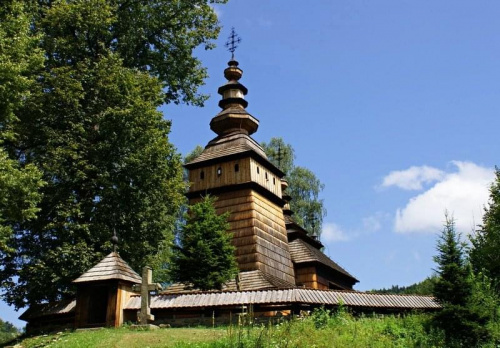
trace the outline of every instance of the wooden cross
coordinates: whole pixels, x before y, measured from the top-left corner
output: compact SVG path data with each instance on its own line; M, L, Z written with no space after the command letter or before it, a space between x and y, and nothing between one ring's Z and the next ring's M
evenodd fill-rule
M141 293L141 308L139 316L139 321L141 325L147 325L149 321L154 321L154 317L151 313L150 303L151 299L151 292L156 291L162 290L162 286L157 283L152 283L152 270L149 266L144 266L142 272L142 284L133 285L133 291Z

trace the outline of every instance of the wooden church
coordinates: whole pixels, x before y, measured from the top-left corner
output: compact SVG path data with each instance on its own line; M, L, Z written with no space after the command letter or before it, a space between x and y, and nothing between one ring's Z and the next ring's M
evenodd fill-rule
M62 303L47 304L28 309L19 319L28 321L28 330L45 327L49 325L75 327L118 326L125 322L138 322L138 310L149 310L143 322L183 325L226 323L249 311L253 317L267 320L271 317L292 315L321 306L333 307L341 303L357 311L382 312L418 309L433 310L440 308L432 297L420 296L378 295L354 291L352 286L359 281L321 251L323 247L320 241L308 235L304 229L294 221L286 192L287 185L283 172L269 161L262 147L250 136L258 130L259 120L246 111L248 104L244 97L248 89L239 82L243 72L233 58L223 73L228 82L217 90L222 97L218 104L222 110L210 121L210 128L218 135L207 144L201 155L185 165L189 172L190 188L188 194L190 204L197 203L205 194L217 195L216 208L219 213L230 212L229 222L240 272L236 278L226 284L222 291L195 291L182 284L174 284L160 292L150 295L147 289L151 281L140 276L125 263L116 252L110 254L96 266L74 281L77 288L76 299ZM147 290L138 295L137 288L141 281Z

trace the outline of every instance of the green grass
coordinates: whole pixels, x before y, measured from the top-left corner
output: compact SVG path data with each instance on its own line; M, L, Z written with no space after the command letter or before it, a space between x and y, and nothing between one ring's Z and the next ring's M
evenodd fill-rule
M156 347L179 347L179 343L185 346L191 346L201 342L206 343L222 338L227 332L222 329L192 328L158 329L159 330L134 330L127 327L116 329L110 329L106 328L94 330L68 331L54 334L37 336L26 338L18 343L20 347L27 348L51 347L55 348L72 347L78 348L99 347L141 348Z
M234 326L215 328L174 328L140 331L129 328L71 331L26 338L19 342L19 347L29 348L40 347L110 347L131 348L166 347L183 348L187 347L202 348L269 348L273 347L294 348L337 347L362 348L369 347L376 348L403 347L408 348L417 347L428 348L445 346L442 333L430 328L430 314L413 314L404 316L380 315L354 317L342 310L334 313L320 309L307 318L278 322L270 320L267 324ZM493 342L483 347L497 347Z

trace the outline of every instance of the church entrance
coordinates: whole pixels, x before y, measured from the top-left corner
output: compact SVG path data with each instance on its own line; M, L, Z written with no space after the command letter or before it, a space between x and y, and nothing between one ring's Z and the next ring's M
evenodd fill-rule
M102 326L106 325L107 314L108 300L108 294L109 288L105 286L100 286L92 288L92 293L89 298L88 319L88 324L91 326Z

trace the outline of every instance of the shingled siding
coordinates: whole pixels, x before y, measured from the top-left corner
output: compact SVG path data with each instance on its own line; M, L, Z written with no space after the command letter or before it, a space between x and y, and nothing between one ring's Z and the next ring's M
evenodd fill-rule
M266 198L251 189L244 189L220 194L215 204L218 213L230 212L229 220L230 230L233 234L233 245L237 248L236 253L237 262L241 271L250 271L259 270L291 284L295 284L294 272L288 247L286 230L282 211ZM190 205L198 202L200 198L190 200Z

